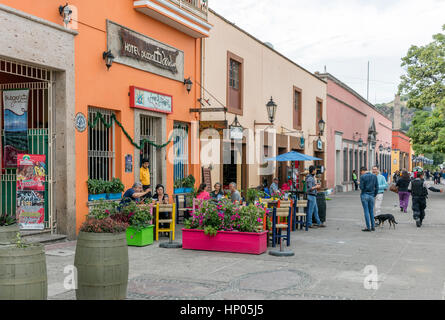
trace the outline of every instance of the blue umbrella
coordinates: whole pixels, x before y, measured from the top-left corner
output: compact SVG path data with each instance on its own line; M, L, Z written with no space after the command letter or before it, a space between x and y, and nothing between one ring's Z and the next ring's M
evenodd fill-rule
M276 161L280 162L293 161L307 161L318 160L322 160L322 159L306 155L293 151L271 158L267 158L264 160L269 161Z

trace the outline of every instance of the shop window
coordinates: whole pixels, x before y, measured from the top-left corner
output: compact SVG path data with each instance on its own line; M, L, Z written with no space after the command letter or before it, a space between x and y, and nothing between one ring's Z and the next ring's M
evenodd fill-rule
M110 110L88 107L88 118L89 122L94 122L99 113L102 115L106 123L112 123L111 127L108 127L102 122L98 118L94 127L88 127L88 172L89 178L94 179L110 180L114 177L115 167L115 126L111 118L113 112Z
M343 174L344 172L343 180L344 182L349 181L348 176L348 150L346 149L344 149L343 160Z
M189 173L188 172L189 157L188 146L188 125L184 123L175 122L174 127L174 147L173 145L174 151L174 181L187 177Z
M352 179L352 171L354 170L353 165L354 161L353 156L353 151L354 150L350 149L349 154L349 173L348 180L345 181L351 181Z
M227 96L227 107L231 113L242 114L242 107L243 85L243 59L229 52L228 53L228 72L227 79L228 77Z
M301 130L302 126L302 90L296 87L294 87L293 92L293 125L294 129L296 129Z

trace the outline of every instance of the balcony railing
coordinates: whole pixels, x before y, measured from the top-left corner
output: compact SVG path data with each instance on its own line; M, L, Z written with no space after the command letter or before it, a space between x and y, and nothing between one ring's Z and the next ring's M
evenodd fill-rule
M169 0L182 8L203 19L207 20L208 10L208 0Z

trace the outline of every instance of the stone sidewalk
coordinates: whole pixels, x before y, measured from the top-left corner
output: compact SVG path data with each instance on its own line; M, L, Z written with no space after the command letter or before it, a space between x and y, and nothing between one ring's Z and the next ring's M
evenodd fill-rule
M363 213L358 192L332 195L332 200L328 201L327 228L293 232L291 236L291 248L296 254L292 257L274 257L266 253L258 256L250 255L159 248L158 243L144 248L129 247L130 269L128 299L189 299L193 300L208 299L352 299L443 299L445 294L445 214L444 210L445 194L430 194L424 225L419 229L415 226L410 209L407 214L400 212L396 194L386 191L382 212L394 214L398 224L395 230L386 225L375 232L365 233L360 230L364 227ZM75 241L46 246L49 283L49 299L75 299L74 292L63 289L64 267L72 264L74 260ZM364 283L367 276L379 289L373 289L371 285L366 289ZM181 234L178 230L176 241L180 241Z

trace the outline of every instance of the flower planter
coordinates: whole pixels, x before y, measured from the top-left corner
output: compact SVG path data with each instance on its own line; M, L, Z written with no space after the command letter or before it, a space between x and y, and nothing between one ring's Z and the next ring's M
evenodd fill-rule
M95 194L97 195L89 194L88 197L88 201L89 201L106 200L107 198L107 194L105 193L101 194Z
M92 233L80 232L78 237L75 256L74 264L77 269L78 283L78 287L76 290L76 298L79 300L121 300L126 299L127 294L128 276L129 270L128 247L126 241L126 235L124 232L115 234L107 233Z
M106 199L109 200L118 200L122 199L122 193L107 193L106 195Z
M183 249L198 250L214 251L238 253L253 254L261 254L267 251L267 231L259 233L237 232L218 231L216 236L211 236L205 235L203 230L191 229L182 229L182 237Z
M127 244L130 246L136 246L140 247L147 246L153 243L153 232L154 226L152 225L148 227L137 232L134 228L130 227L127 229L126 234Z
M12 243L10 242L16 238L17 231L18 232L19 232L19 228L18 224L13 224L15 225L5 226L0 226L0 245L8 245Z
M174 190L174 194L181 194L188 193L192 192L192 188L177 188L175 189Z
M4 246L0 246L0 300L46 300L48 291L46 261L45 251L43 245L33 245L23 248L18 248L14 245L8 245Z

